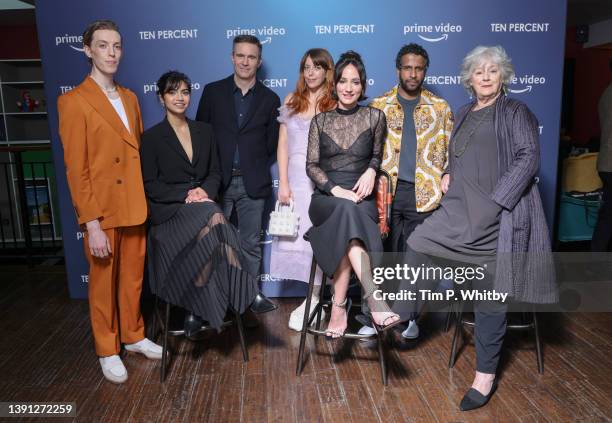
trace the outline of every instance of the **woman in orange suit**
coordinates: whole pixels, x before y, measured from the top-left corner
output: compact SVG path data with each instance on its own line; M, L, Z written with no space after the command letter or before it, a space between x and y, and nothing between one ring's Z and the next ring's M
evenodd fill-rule
M145 338L140 305L145 253L145 230L143 224L147 217L147 207L141 173L139 149L142 124L137 98L133 92L116 84L113 79L122 56L121 37L117 26L113 21L102 20L91 23L83 35L84 50L92 66L90 73L81 84L58 99L59 124L68 184L79 225L86 229L84 250L89 264L89 295L90 315L96 350L105 377L111 382L120 383L127 381L127 371L119 356L121 342L127 351L142 353L150 359L161 359L161 347Z

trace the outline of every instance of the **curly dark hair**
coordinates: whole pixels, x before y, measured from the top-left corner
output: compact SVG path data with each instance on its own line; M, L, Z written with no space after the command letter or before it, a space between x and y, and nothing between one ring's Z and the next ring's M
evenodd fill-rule
M401 61L403 56L407 54L412 54L421 56L425 59L426 63L425 68L427 69L430 63L428 54L426 50L420 45L415 43L411 43L401 47L397 54L396 59L396 68L399 70L401 66Z

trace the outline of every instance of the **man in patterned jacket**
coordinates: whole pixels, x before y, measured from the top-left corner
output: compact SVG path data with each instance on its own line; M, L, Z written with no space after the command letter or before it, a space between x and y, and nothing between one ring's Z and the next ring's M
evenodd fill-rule
M396 57L396 65L399 83L389 91L374 99L370 106L380 109L385 113L387 121L387 134L384 147L382 167L391 176L393 193L390 251L401 252L406 251L406 241L411 232L438 207L441 197L448 187L448 175L443 176L448 162L448 144L453 124L452 112L447 102L422 87L429 64L428 52L421 46L414 43L402 46ZM402 316L402 320L409 321L408 328L401 334L406 338L413 339L418 337L418 328L415 322L415 314ZM373 333L373 329L365 326L359 333Z

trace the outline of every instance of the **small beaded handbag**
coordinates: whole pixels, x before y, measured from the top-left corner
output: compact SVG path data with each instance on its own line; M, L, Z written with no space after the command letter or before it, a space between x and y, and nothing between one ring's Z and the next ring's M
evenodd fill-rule
M294 203L291 198L289 205L282 204L278 201L276 201L275 210L271 212L270 216L268 232L271 236L288 237L296 237L298 233L299 223L299 215L294 210Z

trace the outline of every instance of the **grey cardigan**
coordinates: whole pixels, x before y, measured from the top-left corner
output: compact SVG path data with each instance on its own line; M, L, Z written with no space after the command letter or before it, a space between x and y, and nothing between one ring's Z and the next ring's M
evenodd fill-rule
M498 158L499 180L490 198L502 207L497 250L495 289L507 293L516 301L545 304L558 302L558 291L556 282L548 228L535 178L539 165L539 144L537 119L524 103L502 95L497 101L495 108L495 128L498 150ZM458 113L452 139L475 103L470 103L462 107Z

